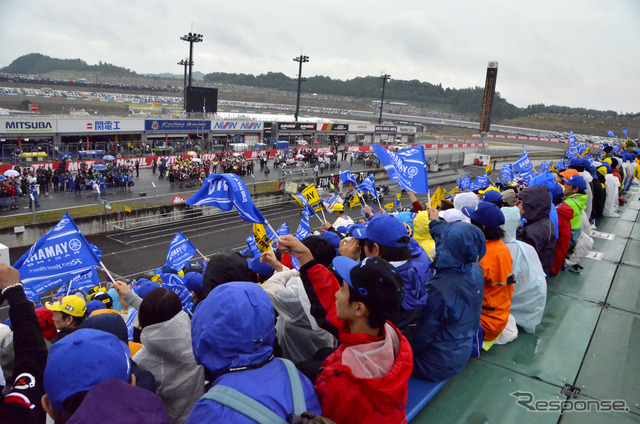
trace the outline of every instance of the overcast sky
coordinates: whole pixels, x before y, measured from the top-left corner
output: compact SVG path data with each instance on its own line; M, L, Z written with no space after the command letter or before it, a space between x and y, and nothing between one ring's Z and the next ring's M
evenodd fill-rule
M204 35L204 42L194 45L194 71L258 74L272 71L297 76L297 65L291 59L301 53L311 58L303 67L303 76L323 75L344 80L360 76L390 74L393 79L418 80L455 88L483 86L488 60L499 61L497 91L510 102L521 107L536 103L554 104L624 112L640 112L640 53L640 1L636 0L450 0L365 0L329 0L221 1L161 0L138 2L127 0L77 1L0 0L0 68L25 54L36 52L57 58L80 58L92 65L102 61L129 68L139 73L183 72L177 62L188 57L188 44L179 38L192 30Z

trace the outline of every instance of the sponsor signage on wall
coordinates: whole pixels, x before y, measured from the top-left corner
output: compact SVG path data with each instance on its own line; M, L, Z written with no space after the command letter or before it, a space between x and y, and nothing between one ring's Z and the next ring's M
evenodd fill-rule
M263 122L236 121L213 121L212 123L211 130L214 132L228 132L232 131L247 132L255 131L258 132L263 130Z
M332 124L322 123L324 124L319 124L318 129L320 131L337 131L344 132L348 131L348 124Z
M397 131L397 127L395 126L386 126L378 125L376 126L375 127L375 132L378 133L396 133Z
M140 132L144 131L145 125L145 121L141 119L75 119L71 120L58 120L57 124L59 133L123 133Z
M293 130L294 131L316 131L317 123L278 123L278 130L281 131Z
M0 118L0 133L7 134L30 134L55 133L57 129L56 121L52 119L24 118Z
M356 133L372 133L374 132L376 127L374 125L356 124L349 124L349 132Z
M145 120L145 130L148 131L158 132L177 131L209 131L211 128L211 121L207 120Z

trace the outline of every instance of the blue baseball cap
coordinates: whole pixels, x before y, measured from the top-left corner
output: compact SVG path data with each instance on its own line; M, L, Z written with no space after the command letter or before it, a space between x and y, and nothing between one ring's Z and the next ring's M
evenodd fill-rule
M404 295L404 284L399 272L393 266L383 259L378 257L367 257L360 263L343 256L338 256L331 261L335 270L348 285L352 291L358 294L369 308L373 308L382 313L388 313L399 309Z
M579 167L584 166L584 164L582 158L578 157L575 157L571 159L569 166L572 167Z
M567 179L563 178L563 181L578 188L578 189L582 191L586 191L587 187L587 185L586 181L582 176L578 175L574 175L569 179Z
M99 300L92 300L86 304L86 315L91 315L92 311L103 309L107 309L107 308L106 304Z
M502 196L500 192L496 190L486 190L484 194L482 200L493 203L498 203L496 202L502 201Z
M476 210L465 206L462 210L463 214L473 220L490 229L496 229L501 227L505 222L504 213L493 203L485 201L480 201Z
M151 291L156 288L160 287L160 285L156 283L144 278L139 278L133 287L134 292L140 297L143 298Z
M190 291L197 292L205 290L202 283L203 277L201 273L195 272L189 272L184 275L185 283L185 287Z
M333 247L337 250L339 248L339 244L341 239L339 235L334 232L330 231L324 231L320 236L330 242Z
M403 222L388 214L377 214L364 226L355 226L350 229L349 234L358 239L367 239L382 246L391 247L407 247L409 242L399 242L398 240L409 235Z
M100 383L114 378L127 382L131 374L130 351L127 345L118 339L115 335L97 329L78 329L51 346L43 378L45 391L53 406L57 411L64 412L63 402L69 397L79 392L88 391L96 385Z
M261 276L265 277L269 277L273 274L275 270L265 262L260 262L260 256L256 256L249 261L248 260L248 265L250 270Z

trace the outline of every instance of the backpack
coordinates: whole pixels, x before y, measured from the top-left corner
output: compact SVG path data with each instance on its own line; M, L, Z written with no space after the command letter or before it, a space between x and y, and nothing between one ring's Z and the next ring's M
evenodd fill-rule
M234 389L223 385L214 385L201 399L211 400L230 408L261 424L336 424L335 422L310 412L305 412L306 404L301 381L296 368L292 362L286 359L278 358L285 366L290 381L294 411L286 420L283 419L261 403Z

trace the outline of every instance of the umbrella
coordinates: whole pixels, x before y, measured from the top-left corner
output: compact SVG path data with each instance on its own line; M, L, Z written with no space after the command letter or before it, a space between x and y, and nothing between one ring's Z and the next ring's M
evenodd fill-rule
M104 160L111 161L115 160L115 157L111 155L107 155L103 157Z
M328 152L324 154L327 156L332 156L335 154L331 152Z
M239 153L233 153L232 156L237 157L241 156L241 154Z
M5 181L7 178L3 176L0 176L0 182Z
M190 151L186 153L188 154L186 155L193 156L197 156L197 153L194 151Z
M297 159L303 159L305 156L301 154L299 154L294 157Z
M19 177L20 173L18 171L11 169L4 171L4 176L9 178L12 177Z
M199 158L194 158L193 157L192 162L198 163L201 163L201 159Z
M93 170L98 171L106 171L107 169L106 165L102 164L97 164L93 166Z

